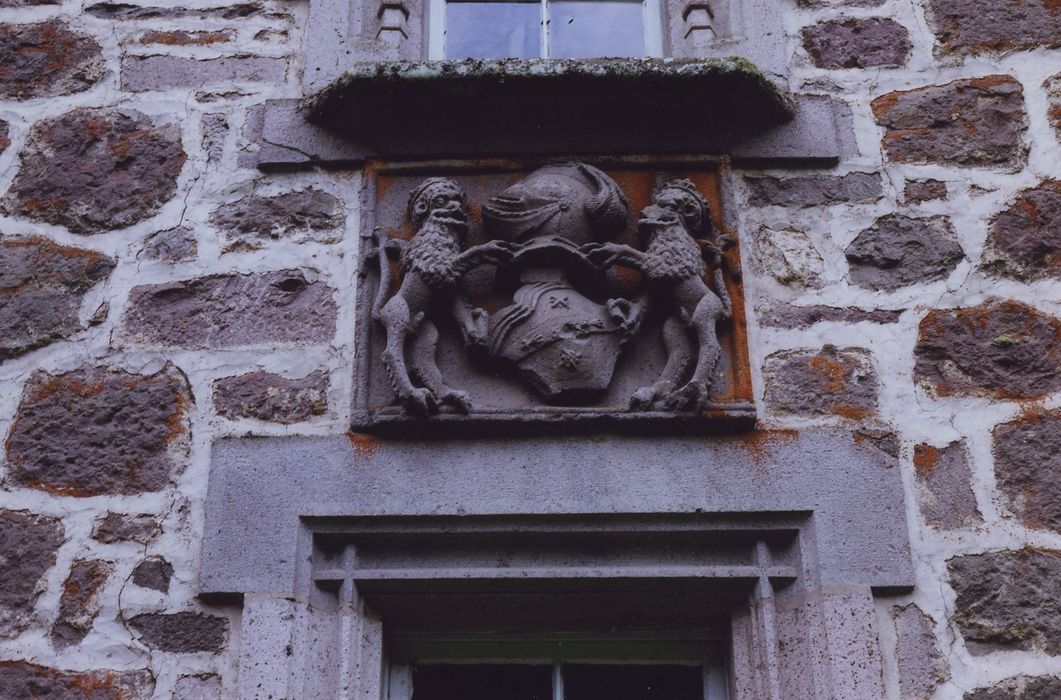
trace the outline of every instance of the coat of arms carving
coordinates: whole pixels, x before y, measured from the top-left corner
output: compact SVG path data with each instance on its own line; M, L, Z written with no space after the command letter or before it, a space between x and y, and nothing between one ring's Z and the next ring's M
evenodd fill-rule
M367 213L361 249L354 428L360 430L439 427L442 432L485 424L520 427L580 425L585 427L682 425L706 427L754 422L747 366L738 250L720 211L720 163L708 162L699 168L665 169L619 162L610 167L579 162L561 162L521 168L510 163L479 164L473 169L391 165L372 169L363 204Z

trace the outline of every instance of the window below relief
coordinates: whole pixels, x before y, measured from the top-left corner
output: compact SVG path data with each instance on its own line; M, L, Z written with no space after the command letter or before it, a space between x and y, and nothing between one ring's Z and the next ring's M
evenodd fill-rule
M577 640L560 641L533 637L521 640L491 641L485 638L470 644L467 639L451 639L414 643L411 649L401 641L396 644L402 651L389 665L384 700L594 700L724 700L728 697L725 666L715 645L687 640L677 642L656 637L655 641ZM448 648L454 652L452 656L438 651ZM636 653L649 650L648 656Z
M663 55L661 12L658 0L545 0L517 2L467 2L460 0L430 0L430 21L429 58L448 59L554 58L561 59L658 57Z

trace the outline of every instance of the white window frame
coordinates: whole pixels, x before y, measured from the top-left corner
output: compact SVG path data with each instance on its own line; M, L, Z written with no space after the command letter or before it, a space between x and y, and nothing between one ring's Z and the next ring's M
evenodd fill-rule
M660 0L621 0L641 3L643 12L644 42L644 57L653 58L663 58L663 33ZM449 0L429 0L428 37L428 60L446 60L446 11ZM555 0L536 0L541 12L540 27L545 29L539 35L541 57L551 59L550 52L548 26L550 21L549 6ZM577 0L583 2L591 3L595 0ZM492 0L472 0L470 1L487 2Z

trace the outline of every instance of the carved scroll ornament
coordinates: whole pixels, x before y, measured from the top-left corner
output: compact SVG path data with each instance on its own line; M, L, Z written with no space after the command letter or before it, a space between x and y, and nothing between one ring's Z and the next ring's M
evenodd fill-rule
M386 332L381 360L397 402L410 414L428 416L443 411L466 413L479 409L477 397L448 378L437 363L440 324L457 328L468 360L482 371L517 377L548 406L595 406L609 389L625 347L642 333L656 333L665 350L665 363L655 380L626 397L629 411L700 412L713 396L720 357L719 326L733 316L724 281L723 249L730 241L713 228L708 201L690 180L674 179L659 187L637 221L636 247L615 242L627 229L629 202L618 184L602 170L579 162L544 166L483 202L480 209L487 242L467 247L464 242L469 223L467 195L456 181L440 177L425 179L410 193L407 214L416 231L409 241L397 241L375 230L380 282L371 314ZM490 312L471 303L461 289L464 278L484 264L496 267L492 282L509 302ZM643 278L643 292L631 299L608 292L604 279L618 267L637 271ZM389 255L397 253L399 278L393 281ZM644 320L651 315L664 319L649 330Z

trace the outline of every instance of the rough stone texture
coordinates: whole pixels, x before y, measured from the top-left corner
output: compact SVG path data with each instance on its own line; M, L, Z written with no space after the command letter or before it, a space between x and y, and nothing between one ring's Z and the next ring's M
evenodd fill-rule
M131 579L134 584L141 587L163 592L168 592L170 581L174 572L173 566L162 557L154 556L146 559L139 563L132 571Z
M972 653L977 654L1000 650L1038 650L1054 656L1061 652L1061 599L1057 595L1057 583L1061 576L1061 552L1029 548L1018 551L1004 551L955 557L947 561L952 587L956 594L954 619Z
M998 487L1006 500L1008 507L1027 527L1061 532L1061 411L1027 412L1014 421L1000 425L994 431L994 466Z
M216 164L222 159L225 142L230 129L227 114L205 114L202 119L202 130L203 134L202 143L203 149L206 154L207 162L211 164Z
M1061 72L1044 82L1043 87L1047 92L1049 101L1048 112L1048 116L1058 139L1061 140Z
M121 83L124 90L139 92L172 88L197 88L205 85L255 82L282 83L286 72L286 60L281 58L254 56L230 56L208 59L198 59L166 55L144 56L129 55L123 59L121 67Z
M890 19L876 18L860 19L847 18L822 22L802 30L803 45L817 67L831 69L845 69L904 65L909 57L911 47L908 32L904 26Z
M156 214L176 192L177 180L185 160L176 124L160 126L144 115L134 111L122 112L100 109L79 109L58 117L45 120L34 126L22 156L22 165L3 204L6 212L68 227L73 233L92 234L129 226Z
M136 287L130 293L129 309L124 320L126 336L134 342L149 345L196 348L246 346L267 343L318 343L330 341L335 334L337 308L330 288L322 282L311 282L297 269L248 275L219 275L165 284Z
M1048 180L1036 187L1022 191L1015 201L991 221L985 250L985 268L997 274L1025 281L1061 277L1061 180Z
M828 344L819 352L808 350L782 351L767 357L764 369L765 389L764 401L772 411L813 416L835 415L855 419L862 419L876 412L878 396L878 379L867 351L856 348L839 349Z
M212 223L227 234L227 250L244 250L259 248L265 240L284 238L299 241L309 240L326 243L336 242L341 239L341 228L345 221L342 203L335 197L314 188L271 196L251 195L217 208L212 217Z
M0 82L0 97L18 100L72 94L89 89L104 75L105 70L99 44L87 35L71 31L65 23L55 20L34 24L0 25Z
M897 652L900 686L900 697L904 700L927 700L939 684L950 677L949 669L936 641L932 629L932 620L919 608L913 604L903 606L895 606L892 611L897 637Z
M10 125L5 121L0 120L0 155L4 151L11 145L10 134Z
M887 0L798 0L797 4L803 7L817 8L828 7L877 7L883 4Z
M917 500L923 516L931 526L941 529L954 529L981 523L982 519L971 485L971 473L966 448L961 442L955 442L941 449L927 444L915 445L914 458L917 489Z
M0 661L0 697L13 699L44 698L51 700L148 700L154 693L154 678L150 671L113 671L105 670L83 671L63 671L20 660L16 661Z
M299 379L291 379L264 372L258 372L221 379L214 383L214 405L219 414L229 419L248 418L285 424L300 422L326 413L329 378L326 372L318 371Z
M151 235L145 242L139 256L145 259L169 262L182 262L196 259L198 250L197 241L192 231L183 227L175 227Z
M1004 399L1032 399L1046 396L1061 387L1061 321L1019 302L1001 301L978 307L930 311L920 323L918 340L914 350L916 359L914 374L916 380L940 396L973 395Z
M748 192L748 204L755 207L776 206L816 207L842 203L865 203L879 200L883 195L881 177L876 173L855 172L841 176L819 175L781 178L773 177L744 177Z
M107 277L115 266L115 260L94 251L58 245L43 238L35 237L18 239L0 237L0 362L72 335L82 329L79 314L85 292Z
M1056 700L1061 697L1061 678L1054 676L1045 676L1033 677L1021 676L1009 680L990 688L982 688L965 694L962 700Z
M860 286L889 291L909 285L945 279L965 257L949 219L941 216L918 218L895 214L890 214L880 218L870 227L861 232L845 249L845 255L851 268L851 280Z
M221 700L221 680L217 675L211 674L181 676L175 685L172 700Z
M31 624L34 605L42 590L43 576L55 563L57 550L64 542L64 528L58 519L21 511L0 510L0 637L13 637L25 630Z
M137 43L145 45L192 46L206 46L233 41L235 34L232 30L204 31L167 30L153 30L141 34L137 39Z
M888 324L897 322L903 310L885 310L881 309L867 310L851 307L811 306L779 306L758 314L758 320L761 325L788 329L805 328L815 324L824 322L843 323L863 323Z
M944 54L970 55L988 52L1006 52L1041 47L1061 47L1061 17L1056 0L1026 0L1003 2L988 0L928 0L926 4L929 23L938 40L937 52Z
M38 6L49 5L56 5L61 3L61 0L0 0L0 8L12 8Z
M71 571L63 586L58 617L52 628L51 637L53 645L60 648L80 643L89 632L100 610L99 593L113 570L113 564L104 561L81 559L72 564Z
M146 545L155 539L161 532L160 525L152 514L125 514L113 512L109 512L94 522L91 535L93 539L108 544L120 542L131 541Z
M923 203L929 201L939 200L947 198L948 192L946 183L941 181L930 179L912 180L906 182L904 190L904 200L907 204L914 203Z
M117 20L165 20L189 18L194 19L217 19L234 20L265 15L280 16L275 10L266 11L261 4L256 2L242 3L200 8L192 7L166 7L139 5L124 3L100 2L88 6L83 10L88 15L102 19Z
M945 84L886 94L871 101L876 121L886 129L882 144L890 160L901 163L935 163L962 166L998 166L1016 170L1024 163L1026 152L1022 137L1027 125L1021 83L1009 76L995 75L979 78L958 80Z
M12 483L54 493L82 497L103 494L130 494L163 489L183 466L188 438L187 413L192 400L186 378L171 365L152 375L139 375L108 368L82 369L55 376L40 371L29 380L7 442L9 478Z
M897 434L891 431L880 429L865 427L861 427L855 431L854 435L857 442L868 442L889 456L897 460L900 454L900 444Z
M754 234L754 241L760 266L764 271L783 285L798 288L819 288L823 286L824 262L819 252L805 232L797 230L775 230L763 227Z
M199 613L185 612L168 614L152 613L138 615L128 620L128 624L139 636L139 640L149 648L160 651L178 653L209 652L221 652L225 647L228 631L228 619Z

